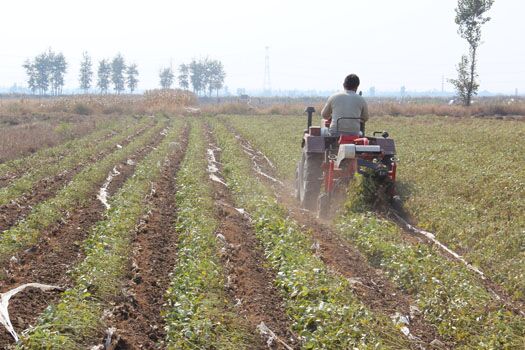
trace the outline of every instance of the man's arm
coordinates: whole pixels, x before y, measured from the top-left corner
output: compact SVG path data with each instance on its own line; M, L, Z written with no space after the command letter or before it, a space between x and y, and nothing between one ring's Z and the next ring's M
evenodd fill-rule
M328 119L332 118L332 98L330 97L327 101L323 109L322 110L321 115L323 119Z

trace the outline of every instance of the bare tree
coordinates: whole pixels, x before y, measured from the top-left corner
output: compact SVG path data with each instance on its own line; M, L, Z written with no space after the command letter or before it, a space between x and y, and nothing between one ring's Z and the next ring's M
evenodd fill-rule
M459 95L465 106L470 106L472 102L472 97L477 94L479 86L476 80L478 78L477 69L477 51L481 42L481 26L491 20L485 14L492 7L494 0L458 0L458 6L456 9L456 15L455 22L459 25L458 34L469 43L469 55L463 55L457 68L458 74L458 79L449 80L455 87Z

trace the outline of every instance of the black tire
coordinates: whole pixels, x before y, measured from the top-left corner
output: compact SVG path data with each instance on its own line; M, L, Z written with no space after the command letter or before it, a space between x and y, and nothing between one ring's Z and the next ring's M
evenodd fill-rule
M323 162L324 154L314 153L308 153L303 151L302 157L296 173L296 194L303 208L314 211L317 209L317 203L321 187L322 179L322 169L321 167Z

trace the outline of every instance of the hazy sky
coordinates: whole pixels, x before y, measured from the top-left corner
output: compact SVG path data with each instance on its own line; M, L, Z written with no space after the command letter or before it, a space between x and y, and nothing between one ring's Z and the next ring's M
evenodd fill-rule
M25 73L21 66L25 59L32 57L49 48L64 53L69 64L65 87L78 87L78 67L82 52L86 49L95 61L122 53L128 62L138 63L140 73L139 89L158 87L158 69L171 63L175 67L194 58L207 56L223 61L227 74L226 84L233 93L237 88L258 89L263 88L265 46L269 46L272 89L339 89L345 75L353 71L361 76L363 91L374 85L379 90L398 90L403 84L410 90L441 89L442 76L449 78L455 76L455 66L467 48L466 42L459 38L454 20L456 0L326 0L320 1L298 0L258 0L128 1L93 0L87 1L63 0L19 0L2 2L0 16L0 31L2 35L0 54L0 86L9 86L16 83L25 85ZM525 32L525 2L521 0L496 0L490 14L493 19L483 29L483 44L480 50L479 67L482 90L513 93L515 88L525 93L525 48L523 36Z

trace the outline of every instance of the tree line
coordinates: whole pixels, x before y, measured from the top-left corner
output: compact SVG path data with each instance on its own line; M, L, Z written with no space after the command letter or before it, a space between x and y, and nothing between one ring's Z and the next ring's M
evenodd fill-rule
M191 84L194 93L198 95L206 95L211 96L214 90L218 96L218 91L224 87L224 81L226 76L223 65L220 61L207 58L198 60L193 59L189 64L181 64L178 69L178 77L177 75L178 85L183 89L188 90ZM161 87L168 90L174 84L175 78L175 73L171 67L168 67L161 69L159 74Z
M139 73L137 63L126 64L124 57L119 53L112 59L103 59L99 61L95 71L93 65L93 61L88 53L84 52L80 63L79 80L79 87L84 93L88 93L92 88L97 88L101 94L108 94L111 88L116 94L120 94L127 90L132 93L136 90L139 82ZM171 88L177 78L179 87L188 91L190 84L194 92L199 95L211 95L214 90L217 94L224 85L225 74L223 64L219 61L206 58L198 60L193 59L189 64L180 64L178 71L178 76L176 77L171 67L161 69L159 75L161 88L166 89ZM54 52L50 49L30 60L26 60L23 65L27 75L27 83L32 93L42 95L60 95L64 86L64 79L68 65L63 54Z

